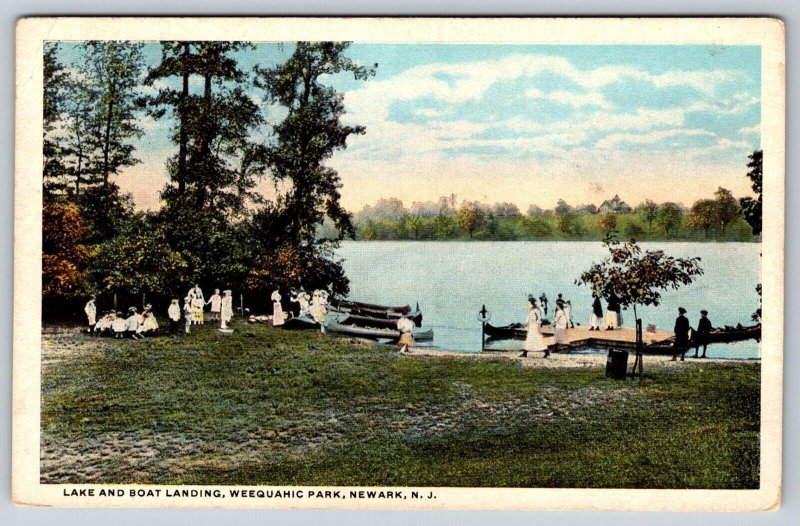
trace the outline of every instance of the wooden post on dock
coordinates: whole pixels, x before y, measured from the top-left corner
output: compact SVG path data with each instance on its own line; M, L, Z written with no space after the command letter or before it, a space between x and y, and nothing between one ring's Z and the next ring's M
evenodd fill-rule
M486 340L485 333L485 324L490 318L489 314L484 304L478 314L479 316L478 318L481 322L481 352L485 352L485 344Z

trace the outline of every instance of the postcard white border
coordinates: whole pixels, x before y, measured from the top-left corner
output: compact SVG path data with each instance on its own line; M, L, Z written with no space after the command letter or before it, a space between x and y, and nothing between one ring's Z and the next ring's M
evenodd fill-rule
M783 22L768 18L242 18L28 18L17 23L14 296L13 424L12 441L12 494L16 504L71 507L185 507L518 510L740 511L773 510L779 506L781 488L782 418L785 120L785 42ZM40 383L41 337L42 59L45 40L237 40L262 41L335 40L374 42L521 43L530 44L654 44L760 45L762 49L761 138L764 155L764 208L762 250L763 309L767 316L762 333L761 438L761 485L759 490L661 490L434 488L437 500L276 500L254 499L239 501L196 498L79 498L63 496L63 488L98 488L110 485L44 485L39 482ZM166 486L116 486L123 488L170 488Z

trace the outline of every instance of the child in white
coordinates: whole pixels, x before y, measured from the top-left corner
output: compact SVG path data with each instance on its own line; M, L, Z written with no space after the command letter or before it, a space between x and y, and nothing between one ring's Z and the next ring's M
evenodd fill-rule
M119 339L123 338L125 334L127 327L127 320L123 317L123 313L120 311L116 313L115 317L112 322L112 329L114 333L114 338Z
M168 309L168 317L170 321L170 334L174 336L177 334L179 321L180 321L181 313L180 307L177 299L172 299L170 305Z
M273 309L272 326L280 326L284 324L285 318L281 303L282 297L279 292L279 290L275 290L271 295L271 299L273 302Z
M230 290L225 290L221 302L221 329L228 329L227 325L232 318L233 314L233 306L232 291Z
M93 295L90 300L86 303L84 311L88 319L88 332L91 332L93 328L96 324L96 312L95 298Z
M220 315L222 299L219 289L215 289L213 294L205 304L207 305L211 304L210 311L210 318L215 321L220 319Z
M192 316L193 312L191 302L191 298L187 296L184 300L184 305L183 310L185 321L185 333L188 334L190 333L190 327L193 321Z

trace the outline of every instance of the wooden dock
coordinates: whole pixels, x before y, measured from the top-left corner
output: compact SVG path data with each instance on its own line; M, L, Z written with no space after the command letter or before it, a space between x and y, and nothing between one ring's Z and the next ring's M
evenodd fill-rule
M590 331L588 326L576 326L565 331L566 339L569 344L569 349L576 350L583 347L614 348L630 350L635 349L636 341L636 331L632 328L623 327L608 331L602 329L598 331ZM523 343L519 340L499 340L487 345L486 351L504 351L521 349ZM666 332L650 332L644 331L643 336L645 346L656 343L662 342L671 338L674 334ZM542 330L544 340L551 351L555 350L553 343L553 327L544 326ZM560 350L568 350L562 346Z

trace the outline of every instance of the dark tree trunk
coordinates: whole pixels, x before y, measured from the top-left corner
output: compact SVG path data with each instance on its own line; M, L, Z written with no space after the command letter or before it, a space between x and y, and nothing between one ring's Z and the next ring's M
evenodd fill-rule
M103 159L103 184L104 188L107 188L109 175L109 159L110 141L112 118L114 107L114 90L113 85L109 84L109 100L107 112L106 125L104 138Z
M182 79L182 90L179 105L179 118L180 122L178 164L178 170L176 177L178 184L178 190L181 195L185 192L185 182L187 153L188 135L186 128L186 107L189 95L189 83L190 69L188 64L190 51L188 42L183 44Z

